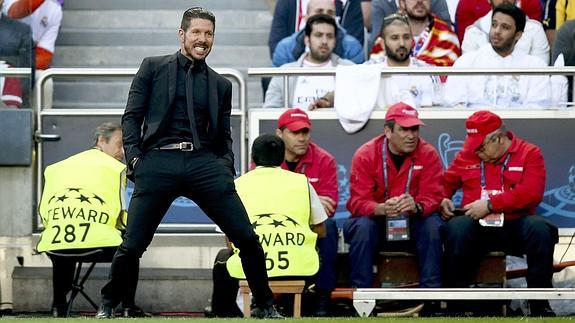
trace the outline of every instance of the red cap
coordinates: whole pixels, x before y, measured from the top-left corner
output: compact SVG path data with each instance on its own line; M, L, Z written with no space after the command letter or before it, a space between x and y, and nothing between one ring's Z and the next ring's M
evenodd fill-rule
M305 128L311 129L311 122L307 114L302 110L298 108L291 108L293 109L288 109L279 117L277 126L279 130L284 127L287 127L290 131L295 132Z
M487 135L500 128L502 124L501 118L497 115L489 111L481 110L483 111L478 111L471 115L466 121L466 126L467 136L464 143L463 150L475 151L482 145Z
M399 102L389 107L386 114L385 121L389 121L394 120L398 124L403 127L407 128L415 126L422 126L426 125L418 118L418 111L409 105L402 102Z

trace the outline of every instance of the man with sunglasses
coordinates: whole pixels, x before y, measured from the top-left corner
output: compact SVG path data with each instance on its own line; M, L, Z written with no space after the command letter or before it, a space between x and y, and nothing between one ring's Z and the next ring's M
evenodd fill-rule
M399 0L400 10L405 13L409 21L414 40L411 55L431 65L438 66L451 66L461 54L459 43L456 35L452 30L449 24L435 15L431 13L431 0ZM383 49L376 43L371 52L371 56L380 53Z
M466 120L467 136L463 147L444 174L444 197L440 206L442 217L448 222L443 231L445 254L444 283L446 287L466 288L470 286L474 271L476 271L481 257L489 251L502 249L509 254L526 254L528 267L527 284L529 288L552 288L553 260L554 246L558 239L558 232L556 227L541 216L536 215L536 208L543 198L546 174L543 156L538 147L519 138L507 130L500 117L489 111L477 111ZM554 316L547 300L532 300L530 304L530 315L535 316ZM464 190L460 209L456 209L451 198L458 189Z

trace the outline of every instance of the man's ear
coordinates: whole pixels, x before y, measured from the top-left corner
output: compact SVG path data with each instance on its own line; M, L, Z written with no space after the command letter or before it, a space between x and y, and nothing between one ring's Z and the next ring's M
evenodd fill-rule
M307 46L309 46L309 36L305 36L304 39L304 44Z
M516 43L518 42L521 37L522 37L523 33L522 31L517 31L519 32L516 32L514 36L515 42Z
M185 42L184 41L184 38L185 32L180 28L178 31L178 37L181 43Z
M282 133L281 129L277 128L275 132L277 136L283 139Z
M400 13L404 13L405 11L406 6L405 4L405 0L398 0L398 4L399 6L398 10Z

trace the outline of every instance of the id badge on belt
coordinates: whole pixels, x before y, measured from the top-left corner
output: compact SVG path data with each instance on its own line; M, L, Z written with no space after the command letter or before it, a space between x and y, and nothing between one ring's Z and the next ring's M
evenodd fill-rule
M401 241L410 239L409 222L409 217L405 215L400 215L392 217L385 217L386 229L386 241Z
M479 220L479 224L485 227L502 227L504 223L504 213L492 213L487 215L483 218ZM489 200L491 195L492 196L502 193L502 190L487 190L482 187L481 194L481 200Z

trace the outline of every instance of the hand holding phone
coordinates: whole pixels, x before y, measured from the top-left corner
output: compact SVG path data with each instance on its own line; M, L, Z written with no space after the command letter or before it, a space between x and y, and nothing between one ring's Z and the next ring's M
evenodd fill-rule
M460 208L456 208L452 211L455 217L456 216L464 216L466 211L464 209Z

